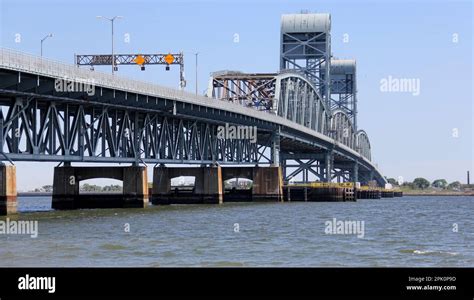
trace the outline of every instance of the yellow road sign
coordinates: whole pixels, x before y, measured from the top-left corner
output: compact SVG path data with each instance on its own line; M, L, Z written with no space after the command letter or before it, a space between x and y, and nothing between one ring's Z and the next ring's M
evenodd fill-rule
M175 59L173 55L169 54L167 55L166 55L164 59L167 64L169 64L173 63Z
M144 57L140 55L137 55L135 59L134 60L135 63L139 65L143 65L143 64L145 61Z

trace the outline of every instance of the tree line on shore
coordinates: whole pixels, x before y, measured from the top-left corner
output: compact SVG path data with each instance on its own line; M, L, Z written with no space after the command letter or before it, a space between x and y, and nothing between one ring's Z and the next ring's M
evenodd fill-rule
M462 189L463 185L458 181L456 181L449 183L444 179L437 179L430 183L427 179L421 177L417 177L412 182L406 181L401 183L394 178L386 178L388 183L389 183L396 187L402 187L410 189L418 189L422 190L430 188L434 188L438 189L458 191ZM110 185L102 186L91 184L84 183L86 184L80 185L80 192L122 192L122 185ZM54 190L52 185L46 185L39 188L36 188L30 192L43 192L50 193ZM251 187L251 181L244 180L240 182L239 186L243 185L247 188ZM226 182L224 187L229 188L235 186L238 182ZM151 183L148 183L149 187L151 187Z
M402 183L393 178L386 178L388 183L392 184L394 186L404 187L412 189L419 189L423 190L431 187L433 188L447 190L451 190L458 191L462 189L462 184L458 181L456 181L449 183L444 179L437 179L430 183L426 178L419 177L410 182L407 181Z
M111 185L101 186L92 184L88 184L86 183L82 185L80 185L79 190L82 192L122 192L122 186L120 185ZM39 188L36 188L30 192L39 192L52 193L53 189L53 185L46 185Z

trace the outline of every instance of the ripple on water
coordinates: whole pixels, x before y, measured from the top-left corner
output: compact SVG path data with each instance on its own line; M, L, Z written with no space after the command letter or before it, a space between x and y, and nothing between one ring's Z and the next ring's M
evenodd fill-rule
M100 245L100 248L104 250L123 250L127 249L127 247L122 245L109 243L105 243L105 244Z
M173 251L165 251L160 253L162 257L175 257L177 254Z
M242 262L234 261L218 261L214 262L202 262L201 265L207 267L243 267L246 265Z
M445 251L435 250L427 250L409 249L399 250L400 253L414 254L419 255L432 255L447 256L447 255L451 256L455 256L459 254L460 253L454 252Z

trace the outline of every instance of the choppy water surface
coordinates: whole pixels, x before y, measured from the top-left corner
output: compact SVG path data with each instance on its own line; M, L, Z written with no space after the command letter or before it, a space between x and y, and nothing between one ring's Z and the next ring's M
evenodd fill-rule
M9 220L38 220L39 237L0 234L0 266L271 266L474 266L474 197L409 197L340 203L249 203L214 205L191 205L151 206L145 209L104 209L65 211L50 211L51 197L25 197L19 199L20 214ZM353 235L325 235L325 222L334 218L338 220L365 221L364 239ZM458 225L458 232L453 232L453 223ZM125 232L126 223L130 225L130 232ZM6 217L0 217L0 221L5 221Z

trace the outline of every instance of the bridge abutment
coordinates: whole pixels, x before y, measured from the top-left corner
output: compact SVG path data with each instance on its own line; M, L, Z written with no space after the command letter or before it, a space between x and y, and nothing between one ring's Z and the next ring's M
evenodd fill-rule
M2 164L0 166L0 215L6 215L13 214L17 212L17 200L16 177L16 166L9 166Z
M123 167L82 167L64 166L54 168L54 181L53 186L52 209L67 210L85 208L129 208L133 207L142 208L146 206L148 202L148 190L147 171L146 167L137 166ZM88 193L80 194L79 189L80 185L80 181L95 178L109 178L123 181L123 194Z

